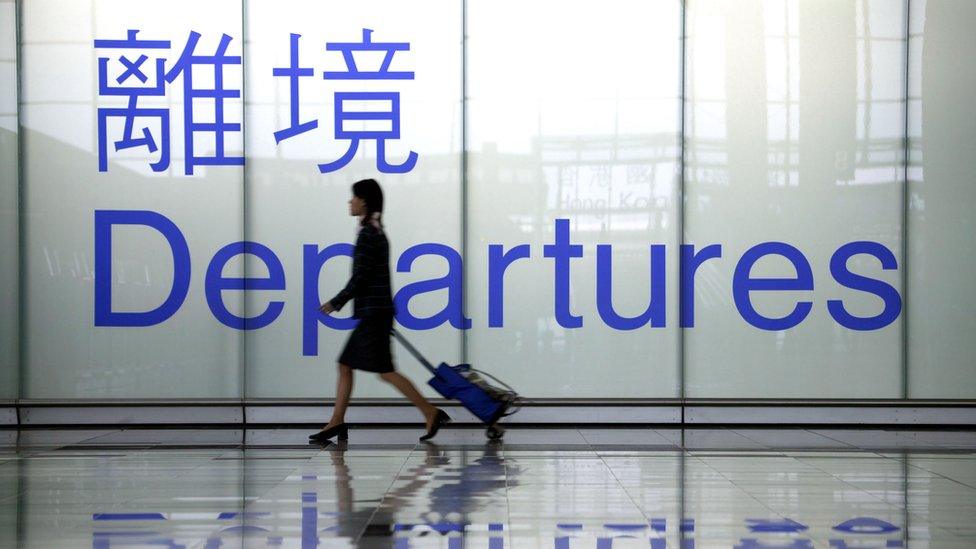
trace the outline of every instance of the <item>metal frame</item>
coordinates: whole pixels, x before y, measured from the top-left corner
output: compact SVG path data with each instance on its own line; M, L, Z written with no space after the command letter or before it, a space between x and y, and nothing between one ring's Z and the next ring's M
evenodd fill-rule
M461 54L460 151L459 181L460 185L460 248L459 252L462 258L461 295L461 315L462 321L467 318L468 310L467 286L469 263L467 259L468 233L467 213L468 209L467 183L468 155L468 122L467 99L468 86L467 77L467 0L461 0ZM462 363L468 363L468 339L466 330L460 330L459 336L460 342L460 359Z
M22 0L16 0L14 5L15 13L15 52L17 139L17 194L16 203L18 220L17 281L17 347L16 351L17 377L17 396L25 394L26 386L26 351L27 347L25 326L27 310L24 295L26 295L26 227L24 171L24 132L21 102L22 92L22 67L23 63L22 46Z
M247 81L245 68L247 61L247 42L245 38L247 34L247 0L241 0L241 65L242 69L241 90L241 135L242 157L246 159L247 155L247 137L246 104L247 98L246 87ZM240 393L243 399L247 392L247 354L246 339L248 330L241 330L238 338L239 368L238 374ZM242 241L248 241L248 229L247 173L248 167L246 161L241 167L241 203ZM247 308L247 294L243 290L240 294L242 315L249 319ZM245 281L248 277L246 256L242 262L242 276Z
M910 142L909 131L910 103L909 98L910 94L911 30L911 0L905 0L904 6L905 12L905 21L904 32L905 42L904 75L904 84L903 169L902 220L901 229L901 297L902 301L901 322L901 352L902 356L901 367L901 396L905 399L909 398L910 381L909 372L909 348L908 341L909 319L909 279L908 264L909 246L908 242L909 234L910 195L909 182Z
M0 426L13 426L18 424L18 411L16 406L12 403L4 403L0 405Z
M969 427L976 426L976 401L834 400L739 400L735 399L573 400L550 399L525 405L519 413L503 420L508 425L542 425L565 426L594 425L669 425L692 426L738 425L823 425ZM309 399L271 399L237 400L168 399L133 401L75 401L23 399L14 404L0 405L0 426L43 427L57 426L138 425L167 427L201 425L294 425L317 424L328 421L332 401ZM356 424L391 425L413 425L421 422L419 418L409 402L390 399L360 399L348 408L348 422ZM442 400L437 404L446 409L458 425L481 425L480 421L455 402Z
M115 406L102 404L95 406L67 406L61 405L39 406L23 405L19 406L19 426L30 427L41 426L88 425L155 425L166 426L223 424L244 424L243 410L239 404L213 405L172 405L168 406L152 405L127 405Z
M676 226L678 246L678 255L676 260L680 262L681 246L685 243L684 232L686 212L684 207L685 200L686 130L686 79L687 35L686 20L687 4L686 0L681 0L680 7L680 29L679 39L680 43L679 76L679 122L678 145L679 149L678 170L678 212ZM680 324L679 320L677 332L678 341L677 350L678 387L679 397L682 401L686 398L685 361L686 357L685 348L686 344L684 328ZM681 291L679 286L677 301L681 304ZM681 422L684 423L684 406L681 410ZM679 267L679 281L681 273Z
M887 402L879 405L867 405L860 403L853 405L800 405L791 406L763 405L754 406L734 404L710 405L688 405L686 413L686 424L789 425L923 426L976 426L976 408L940 405L930 406L907 403Z

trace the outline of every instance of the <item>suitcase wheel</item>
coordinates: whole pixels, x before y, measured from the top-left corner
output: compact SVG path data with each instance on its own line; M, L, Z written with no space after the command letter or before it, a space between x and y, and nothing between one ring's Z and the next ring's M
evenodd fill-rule
M503 437L504 433L504 429L503 428L493 425L486 428L486 437L491 440L499 440Z

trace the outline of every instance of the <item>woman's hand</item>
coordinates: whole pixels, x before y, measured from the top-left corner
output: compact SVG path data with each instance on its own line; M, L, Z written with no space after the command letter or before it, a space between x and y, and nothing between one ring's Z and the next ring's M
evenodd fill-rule
M319 311L325 314L329 314L335 311L334 307L332 306L331 302L327 301L320 306Z

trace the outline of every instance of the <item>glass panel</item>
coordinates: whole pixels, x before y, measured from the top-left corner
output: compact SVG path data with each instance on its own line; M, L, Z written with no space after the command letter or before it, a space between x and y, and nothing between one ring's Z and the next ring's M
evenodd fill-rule
M240 3L228 1L200 2L186 0L154 5L121 1L70 2L22 2L22 105L26 279L26 398L240 397L240 333L217 322L204 293L208 267L219 249L242 238L242 106L240 98L242 44ZM243 302L239 291L216 292L216 300L238 314ZM241 262L233 259L221 270L224 277L240 276ZM218 277L223 265L214 265Z
M251 317L262 312L275 300L286 304L277 320L246 335L248 397L318 397L334 395L335 363L350 332L317 323L317 305L333 297L349 279L351 259L342 256L326 261L319 270L314 254L334 244L355 242L357 221L348 214L352 183L363 178L377 178L385 192L384 224L389 240L394 293L418 282L443 277L448 271L448 257L457 256L460 244L461 3L447 0L419 5L393 1L345 4L299 1L281 3L247 2L247 238L270 248L280 260L286 282L284 291L249 291L247 307ZM448 309L448 289L439 289L414 296L397 316L405 335L435 363L441 360L457 363L460 355L460 333L447 322L415 332L419 321L405 317L431 318ZM393 389L373 376L358 376L354 396L399 397ZM413 358L394 342L395 361L404 373L416 378L429 376ZM373 71L370 80L349 74L341 44L363 44L367 39L377 51L348 50L359 72ZM431 253L432 247L418 248L424 253L408 266L403 253L426 242L446 246L446 256ZM407 78L381 70L390 43L407 43L410 49L393 50L389 72L414 74ZM268 276L268 266L249 256L248 276ZM350 115L369 111L384 120L349 120ZM303 302L305 292L317 286L318 298ZM350 318L352 301L333 317ZM399 117L399 137L392 137L390 122ZM398 261L405 261L404 272L397 272ZM301 75L290 67L309 69ZM359 93L382 94L370 96L348 96ZM452 299L460 311L459 294ZM306 247L313 247L311 256L304 255ZM460 265L452 271L460 278ZM417 386L433 394L422 382Z
M19 380L18 371L19 336L18 329L18 277L19 262L18 195L17 84L17 62L15 2L11 0L0 0L0 255L4 260L0 262L0 350L0 399L12 399L17 397Z
M686 372L686 395L693 397L900 397L902 389L900 291L903 148L904 2L897 0L825 2L818 0L696 0L688 2L686 195L685 241L695 247L697 260L686 262L689 284L695 291L694 312L686 311ZM720 245L721 257L710 257L709 245Z
M470 1L468 5L468 87L469 137L467 185L468 268L467 301L473 324L468 341L470 362L497 375L530 397L674 397L678 395L677 258L679 196L677 186L680 71L680 2L555 2ZM565 259L546 257L546 246L555 244L558 232L569 243L553 253ZM608 271L598 276L600 264Z
M913 0L911 7L909 134L909 268L908 272L909 396L913 398L976 398L976 340L971 336L976 330L976 294L972 287L976 264L976 243L973 239L976 203L976 187L972 173L973 161L976 156L976 119L970 114L971 92L976 86L976 67L966 60L976 49L976 35L972 31L972 22L976 16L976 3L938 0Z

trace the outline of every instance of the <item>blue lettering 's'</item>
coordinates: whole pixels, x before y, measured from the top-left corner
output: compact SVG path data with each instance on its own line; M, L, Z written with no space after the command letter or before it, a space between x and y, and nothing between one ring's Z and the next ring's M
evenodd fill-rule
M902 300L897 290L885 282L852 273L847 267L847 262L853 255L864 254L876 257L881 263L883 269L888 270L897 269L897 262L893 253L880 243L867 241L858 241L844 244L831 256L830 271L836 281L846 287L876 295L884 301L884 308L880 314L872 317L858 317L848 313L841 300L827 300L827 307L830 314L838 323L849 329L863 331L883 328L896 320L902 310Z

